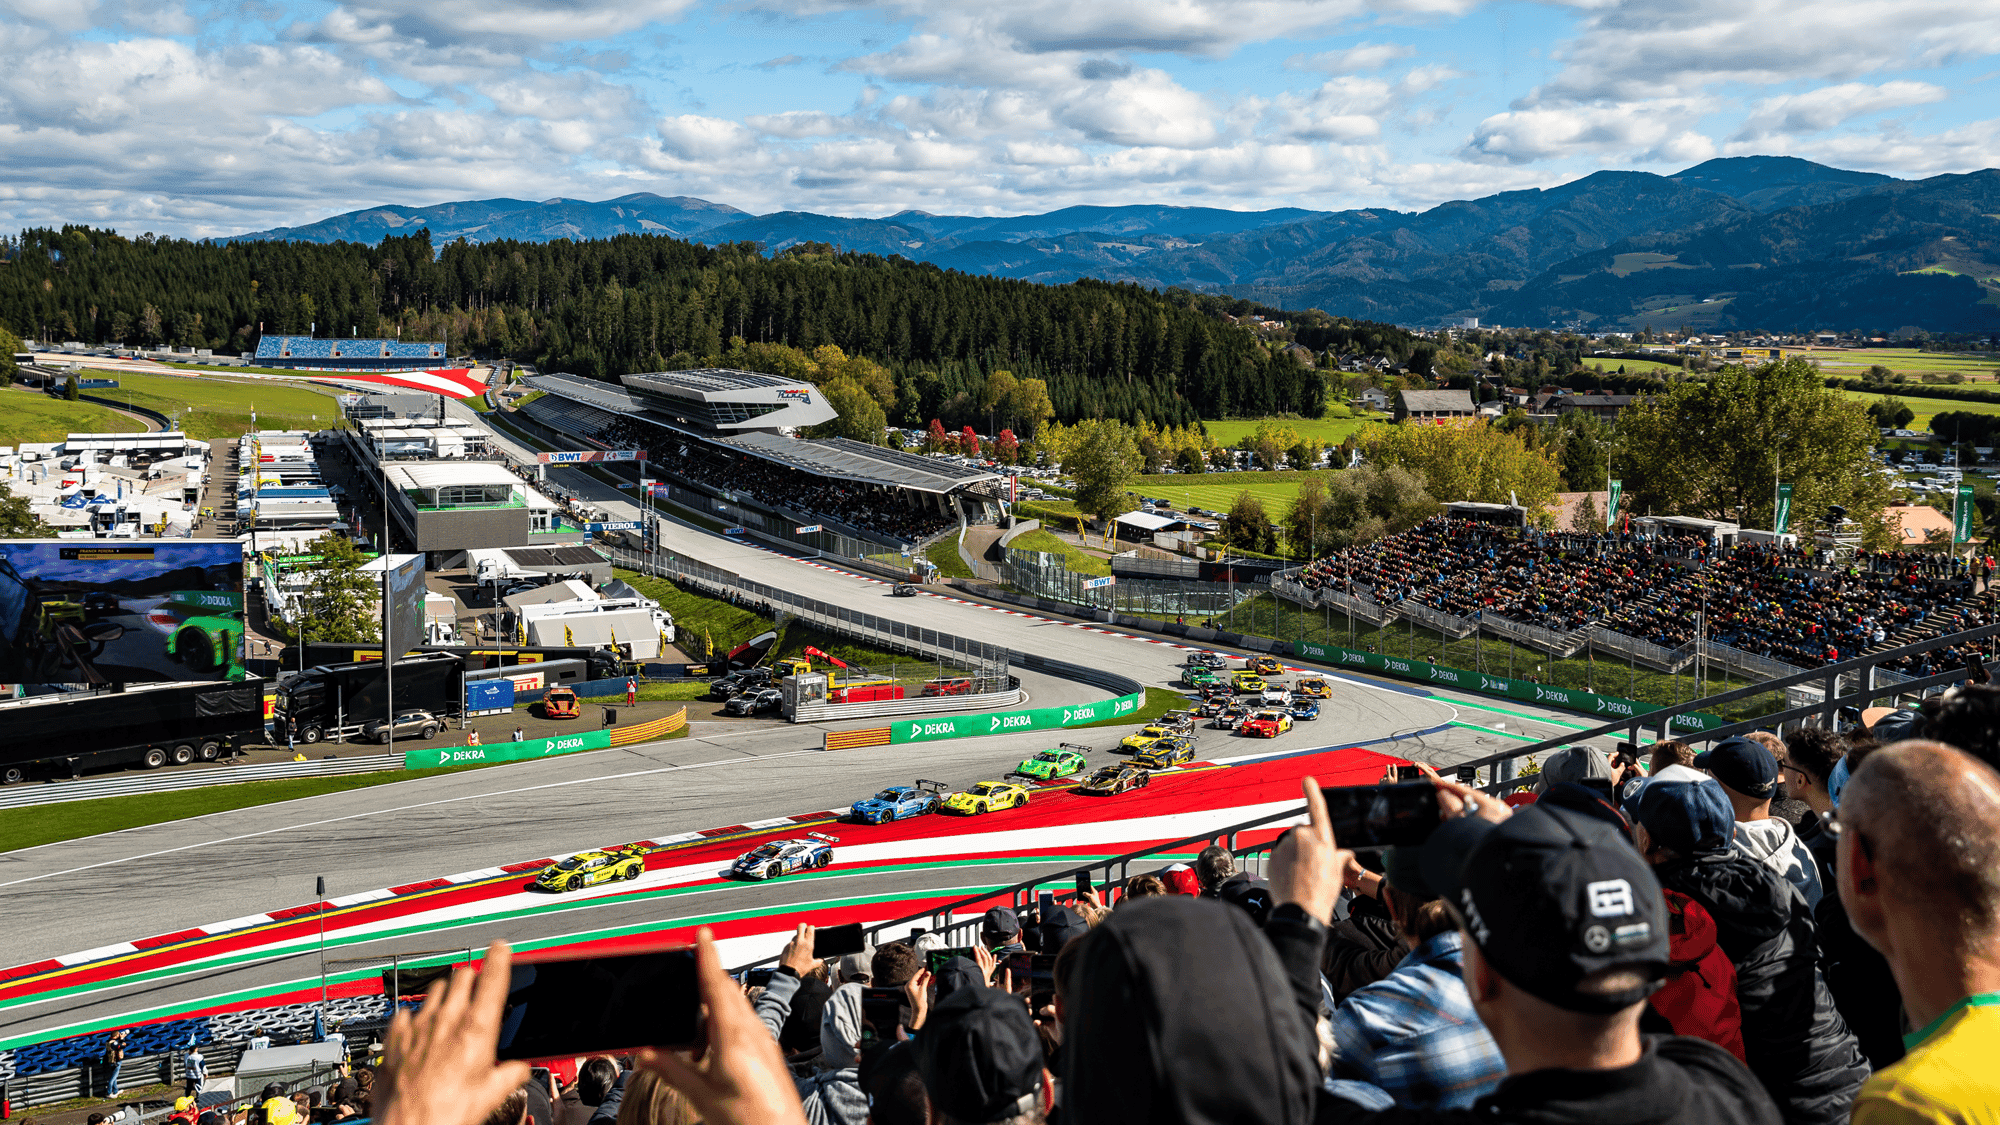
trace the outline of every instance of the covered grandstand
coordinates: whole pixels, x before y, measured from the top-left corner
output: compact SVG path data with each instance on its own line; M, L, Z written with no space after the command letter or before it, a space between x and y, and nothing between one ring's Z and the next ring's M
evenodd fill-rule
M325 339L308 336L266 335L260 338L255 356L257 366L306 370L375 372L384 371L418 371L446 365L448 359L443 342L406 342L395 339Z
M544 393L520 407L533 420L590 448L647 450L647 472L708 498L695 506L729 515L763 512L780 518L766 523L772 528L817 523L853 537L899 548L958 528L968 509L981 516L1001 477L989 470L844 439L808 440L791 435L792 427L828 422L837 416L811 385L756 373L706 369L625 376L622 386L560 373L528 377L530 389Z

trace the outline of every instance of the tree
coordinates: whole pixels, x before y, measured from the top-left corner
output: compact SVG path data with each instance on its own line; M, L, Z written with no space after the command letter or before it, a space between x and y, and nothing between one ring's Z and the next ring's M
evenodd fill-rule
M11 386L17 374L18 367L14 356L23 349L19 338L4 326L0 324L0 386Z
M1176 458L1177 466L1181 472L1189 474L1200 474L1206 472L1206 463L1202 450L1193 446L1184 446L1179 452Z
M80 401L80 385L78 376L73 374L68 377L65 385L64 398L69 401Z
M1316 476L1306 481L1290 508L1288 534L1294 551L1305 557L1317 557L1408 529L1435 514L1439 507L1416 475L1399 466L1364 465L1356 469L1330 474L1324 487Z
M1019 456L1020 443L1011 429L1002 428L997 435L994 444L994 455L996 460L1003 464L1010 465L1015 464Z
M1545 451L1530 448L1520 433L1508 433L1483 420L1464 425L1439 425L1408 422L1376 429L1369 435L1366 456L1379 464L1404 466L1423 480L1427 492L1437 500L1507 503L1512 499L1531 509L1551 502L1561 480L1558 468Z
M941 452L948 448L951 443L951 438L944 428L939 419L933 417L926 432L924 451L928 453Z
M310 642L357 642L378 640L380 622L374 611L380 594L379 584L359 569L366 561L352 540L336 532L328 532L311 541L304 550L319 560L303 568L310 576L299 597L297 619L292 622L294 639Z
M1069 448L1060 464L1075 482L1075 504L1081 512L1107 522L1134 508L1127 486L1142 464L1133 428L1116 419L1086 419L1069 428Z
M1915 419L1915 412L1908 404L1899 398L1890 396L1881 398L1870 405L1867 411L1868 415L1878 428L1889 429L1904 429Z
M1890 495L1885 479L1872 471L1870 452L1879 436L1861 403L1825 386L1818 369L1801 358L1750 369L1728 366L1706 381L1675 384L1664 393L1641 400L1621 415L1614 465L1624 482L1623 507L1631 511L1736 519L1747 527L1769 527L1776 481L1791 482L1795 529L1819 520L1831 505L1840 505L1864 525L1864 534L1879 543L1883 528L1881 512Z
M1234 547L1271 554L1275 547L1275 538L1267 512L1259 498L1246 490L1239 494L1222 520L1222 532L1227 542Z
M819 391L839 414L834 420L812 428L812 437L841 437L876 445L882 445L887 424L884 410L875 397L851 377L841 376L819 386Z
M0 539L39 538L53 536L56 531L32 512L28 498L15 496L4 484L0 484Z
M1301 440L1290 447L1287 452L1293 469L1309 469L1317 461L1319 454L1319 442L1307 440Z
M1585 492L1573 513L1569 530L1582 533L1602 533L1605 529L1605 522L1595 503L1594 494L1590 492Z
M968 425L963 427L962 431L959 437L960 450L965 456L977 458L980 454L980 442L973 428Z

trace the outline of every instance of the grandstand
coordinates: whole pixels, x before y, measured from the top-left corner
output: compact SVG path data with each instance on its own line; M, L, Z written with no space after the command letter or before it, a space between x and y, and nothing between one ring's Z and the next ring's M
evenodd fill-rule
M266 335L260 338L255 356L255 365L267 367L325 371L419 371L446 365L448 359L443 342L406 342L394 339L322 339L309 336Z
M1995 621L1993 596L1978 585L1968 561L1935 551L1900 550L1836 556L1786 543L1741 543L1691 521L1641 521L1638 532L1605 534L1544 532L1460 518L1455 514L1434 518L1411 530L1327 555L1288 576L1311 597L1325 592L1328 605L1357 603L1362 614L1379 620L1382 609L1406 610L1418 620L1474 631L1496 619L1542 629L1550 638L1578 636L1588 628L1599 643L1621 637L1673 655L1700 640L1777 666L1818 667Z
M707 509L727 513L738 509L784 517L770 525L817 523L858 539L901 548L958 527L969 506L976 519L987 509L981 490L995 489L1000 477L987 470L842 439L808 440L793 436L798 427L820 424L838 416L811 385L757 373L708 369L627 375L621 386L564 374L530 375L526 384L543 394L520 407L529 418L590 448L647 450L647 471L711 499Z

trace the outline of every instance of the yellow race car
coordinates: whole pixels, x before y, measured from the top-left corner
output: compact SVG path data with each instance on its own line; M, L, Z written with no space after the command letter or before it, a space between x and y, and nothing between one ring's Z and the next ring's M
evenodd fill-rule
M1195 752L1191 740L1181 737L1162 739L1151 747L1135 755L1132 764L1151 770L1164 769L1189 763L1194 760Z
M1330 686L1324 678L1318 677L1307 677L1299 680L1294 687L1294 694L1317 698L1330 698L1331 694Z
M964 791L952 794L939 805L939 811L973 815L1026 805L1030 798L1029 790L1022 785L1004 782L982 781Z
M1172 728L1156 724L1145 727L1121 740L1121 746L1135 751L1149 748L1160 740L1176 733Z
M532 886L539 889L560 892L576 890L592 885L618 880L637 879L645 870L644 849L634 845L603 850L579 853L543 869L534 880Z
M1275 657L1268 655L1260 655L1250 659L1246 667L1250 671L1266 676L1282 674L1283 666Z
M1234 673L1232 681L1233 690L1237 693L1261 693L1266 685L1264 679L1256 672L1245 670Z

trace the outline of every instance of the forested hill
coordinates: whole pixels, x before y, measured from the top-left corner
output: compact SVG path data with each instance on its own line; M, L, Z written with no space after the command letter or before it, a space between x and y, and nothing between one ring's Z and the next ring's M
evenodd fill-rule
M664 236L629 235L598 241L453 243L434 255L427 233L387 238L376 246L258 241L223 244L121 236L84 227L27 231L0 270L0 322L27 336L102 343L191 345L232 352L253 350L259 331L446 338L453 353L504 356L593 377L695 365L730 352L732 338L811 349L827 343L889 367L900 391L889 421L917 426L979 386L992 369L1045 380L1059 420L1099 415L1184 425L1201 417L1323 413L1323 380L1274 341L1227 321L1208 298L1096 281L1053 286L949 271L930 264L804 245L767 259L751 244L704 246ZM1391 326L1314 316L1298 335L1307 346L1407 356L1411 337Z

